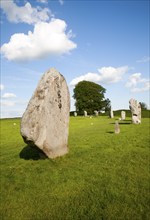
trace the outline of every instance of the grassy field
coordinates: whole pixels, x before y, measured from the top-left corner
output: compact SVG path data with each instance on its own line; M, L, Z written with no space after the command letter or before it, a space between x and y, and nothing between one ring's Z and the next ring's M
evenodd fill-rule
M114 134L114 125L115 119L109 119L105 116L96 118L70 117L69 149L69 153L63 157L55 159L40 159L38 151L25 145L20 135L20 119L15 119L1 120L1 174L0 215L0 220L120 220L146 220L150 219L150 174L149 170L150 154L149 148L150 136L150 122L148 118L144 118L141 125L132 125L129 117L126 121L120 121L121 134Z

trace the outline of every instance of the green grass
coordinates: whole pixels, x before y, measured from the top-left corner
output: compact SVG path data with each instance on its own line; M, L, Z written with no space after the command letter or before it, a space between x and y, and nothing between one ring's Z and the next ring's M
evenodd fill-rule
M69 153L63 157L55 159L38 159L39 151L26 146L20 135L20 119L1 120L1 170L0 219L3 220L103 220L148 220L150 216L150 184L149 156L150 126L148 118L142 119L142 124L138 125L130 124L130 117L125 121L120 122L121 134L114 134L114 125L115 119L110 119L104 116L95 118L74 117L70 117L69 149Z

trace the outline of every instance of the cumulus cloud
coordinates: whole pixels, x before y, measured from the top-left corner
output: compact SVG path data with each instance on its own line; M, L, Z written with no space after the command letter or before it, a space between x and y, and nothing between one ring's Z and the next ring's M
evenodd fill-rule
M2 98L7 98L5 99L10 98L15 98L17 96L13 93L4 93L2 96Z
M136 73L132 74L129 78L127 84L126 82L126 87L127 87L131 89L131 92L141 92L148 91L150 88L150 80L143 78L142 79L142 74L140 73Z
M44 3L48 3L48 0L37 0L37 2Z
M69 39L72 37L70 30L67 34L66 31L67 25L65 21L58 19L53 19L49 22L40 22L36 24L35 24L33 32L29 31L27 35L23 33L20 33L12 35L10 41L7 43L3 44L1 48L1 52L4 56L6 58L9 60L16 61L24 61L41 58L51 55L59 55L67 53L71 50L76 48L77 46L74 42Z
M145 56L139 60L138 60L135 62L142 63L149 62L150 61L150 57Z
M70 83L71 86L74 86L79 82L84 80L89 81L97 82L107 84L111 83L115 83L121 80L123 76L129 69L129 67L127 66L118 67L118 68L113 67L109 66L111 67L103 67L99 69L98 68L98 73L92 73L90 72L84 75L82 75L72 80Z
M17 6L15 2L12 0L8 0L10 1L1 1L0 7L1 7L3 11L6 15L8 20L11 22L17 23L22 22L30 24L34 24L41 21L48 21L50 16L54 16L53 15L49 9L47 8L42 9L42 8L38 6L39 7L33 8L29 2L28 2L23 6Z
M60 5L63 5L64 3L64 1L63 0L59 0Z
M11 101L2 101L1 100L0 105L3 106L11 107L15 105L15 102Z
M0 84L0 90L3 90L4 89L4 85L2 84Z

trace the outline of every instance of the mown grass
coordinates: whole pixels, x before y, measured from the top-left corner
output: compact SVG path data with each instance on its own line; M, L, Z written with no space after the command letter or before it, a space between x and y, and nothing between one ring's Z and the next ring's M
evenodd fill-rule
M150 122L148 118L142 119L142 124L138 125L132 125L129 117L126 121L120 121L120 126L121 132L117 136L114 132L114 125L115 119L108 119L107 116L90 118L78 117L70 117L69 147L69 153L63 157L55 159L38 159L39 152L35 149L30 148L25 145L20 135L20 119L1 120L1 192L0 196L1 202L0 219L9 220L102 220L100 219L116 220L120 219L125 220L148 220L150 216L150 186L149 182L150 178L149 161Z

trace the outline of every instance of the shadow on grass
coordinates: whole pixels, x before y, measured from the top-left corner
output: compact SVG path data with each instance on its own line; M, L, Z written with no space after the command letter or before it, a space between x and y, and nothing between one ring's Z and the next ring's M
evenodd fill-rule
M116 133L112 131L108 131L108 132L105 133L113 134Z
M42 150L41 151L38 147L34 146L30 146L29 145L25 146L21 151L19 155L20 157L21 158L27 160L35 160L46 159L47 157Z
M132 124L130 120L130 122L124 121L126 122L119 122L119 125L128 125ZM115 124L115 122L111 123L109 124Z

